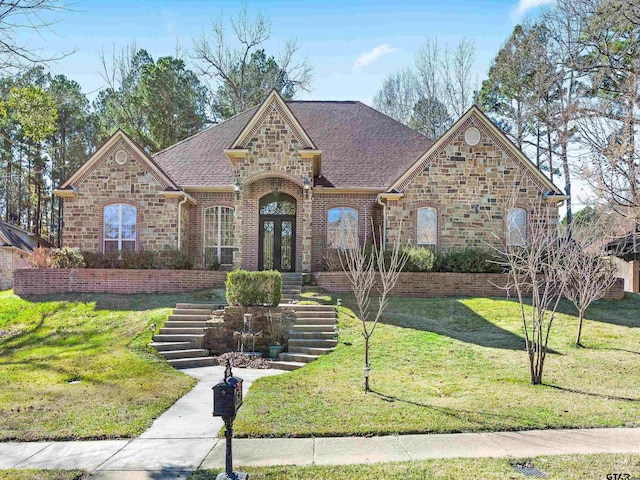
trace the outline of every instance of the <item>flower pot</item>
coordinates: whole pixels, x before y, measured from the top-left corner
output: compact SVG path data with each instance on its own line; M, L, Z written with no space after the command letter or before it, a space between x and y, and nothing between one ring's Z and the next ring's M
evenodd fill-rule
M281 352L283 351L284 347L280 345L275 345L273 346L269 346L269 358L272 359L276 359Z

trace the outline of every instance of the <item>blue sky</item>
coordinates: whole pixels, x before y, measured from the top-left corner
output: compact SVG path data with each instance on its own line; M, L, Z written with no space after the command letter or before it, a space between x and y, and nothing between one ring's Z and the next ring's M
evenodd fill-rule
M309 99L346 99L359 100L369 104L385 76L401 68L412 65L415 53L428 36L438 36L439 41L454 45L463 37L474 39L476 49L476 77L481 81L500 46L524 12L534 12L546 0L435 1L431 0L371 1L262 1L248 0L249 13L259 10L272 21L272 36L266 47L268 53L275 53L285 39L296 37L302 46L301 53L307 57L314 69L313 90L299 97ZM223 12L226 18L236 14L241 7L240 1L166 0L159 1L83 0L72 5L72 11L59 13L59 21L53 28L54 34L46 33L43 39L34 39L34 45L45 41L48 54L78 49L76 53L52 65L53 73L62 73L79 83L89 95L105 85L99 74L100 67L99 54L102 47L108 52L120 49L134 40L139 48L146 48L154 57L173 54L177 43L188 50L192 45L192 39L209 29L211 19Z

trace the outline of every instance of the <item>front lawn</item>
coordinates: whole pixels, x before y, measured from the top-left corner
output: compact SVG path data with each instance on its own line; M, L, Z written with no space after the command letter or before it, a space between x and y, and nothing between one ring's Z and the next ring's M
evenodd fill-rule
M385 317L372 339L371 394L363 392L363 341L360 324L350 309L344 306L339 309L340 342L336 351L301 369L281 376L261 379L255 382L234 424L236 435L246 437L327 436L439 432L460 432L639 425L640 391L640 299L636 296L622 301L600 301L587 311L583 335L584 348L573 347L577 321L569 304L563 304L564 314L559 315L553 328L549 345L555 353L548 355L543 386L530 385L517 302L501 299L470 298L466 299L392 299ZM307 301L333 302L333 298L307 294ZM349 304L348 296L340 295Z
M536 457L532 459L443 459L411 462L383 463L369 465L313 466L297 467L293 466L249 468L236 468L247 473L252 480L277 480L281 479L302 480L347 480L351 479L374 480L386 478L396 478L406 480L426 480L430 479L449 480L472 479L497 480L526 478L512 467L518 464L532 466L547 474L546 478L570 480L602 480L608 478L627 479L632 480L640 476L640 455L596 454L598 455L575 455ZM216 478L217 471L193 472L189 480L212 480ZM624 474L621 476L606 476L612 474Z
M0 292L0 440L35 441L42 440L126 438L140 434L162 413L194 385L195 380L172 368L147 345L151 338L150 324L161 325L176 302L212 301L202 295L176 294L166 295L150 294L128 295L87 294L50 296L21 299L9 291ZM221 298L218 290L216 300Z

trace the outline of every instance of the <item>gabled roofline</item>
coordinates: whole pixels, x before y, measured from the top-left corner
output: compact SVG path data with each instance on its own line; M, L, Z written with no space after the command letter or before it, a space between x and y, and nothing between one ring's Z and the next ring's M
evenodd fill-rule
M166 182L168 186L176 190L180 190L180 188L160 167L149 155L119 127L114 134L109 137L97 151L68 179L57 189L58 191L71 189L98 161L115 143L119 139L124 140L133 150L137 155L145 161L150 169L161 179Z
M317 150L315 143L314 143L291 110L274 87L254 114L237 136L229 148L230 149L235 149L239 147L243 147L242 143L246 135L250 133L265 112L269 105L274 101L278 103L285 113L289 116L295 130L296 129L302 138L312 150Z
M449 141L449 135L455 131L474 114L485 126L502 140L507 148L519 159L528 170L542 182L542 184L557 195L564 196L564 193L544 175L522 151L490 120L478 106L474 104L446 132L400 177L389 187L387 191L403 191L412 175L416 170L424 168L424 163L433 153L438 151L444 147Z

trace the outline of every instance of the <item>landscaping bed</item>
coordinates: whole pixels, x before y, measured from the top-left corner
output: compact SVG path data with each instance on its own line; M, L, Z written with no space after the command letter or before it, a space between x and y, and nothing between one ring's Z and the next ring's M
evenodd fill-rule
M161 325L177 302L197 302L220 301L224 296L218 291L212 294L134 295L82 294L21 298L8 291L0 292L0 429L0 440L36 441L41 440L128 438L138 435L150 426L152 421L195 385L195 380L172 368L154 351L146 346L151 338L151 324Z
M530 385L518 303L510 300L478 298L460 299L421 299L393 298L372 340L371 394L363 391L363 341L360 324L349 307L350 297L340 294L344 301L339 310L339 344L336 350L299 370L278 377L264 378L255 382L234 424L235 434L242 437L261 437L374 435L435 432L439 433L557 428L639 426L640 372L637 367L640 350L640 301L637 296L618 301L610 300L597 302L587 311L583 337L584 348L573 347L578 319L569 303L564 303L552 331L549 346L555 352L548 354L543 386ZM306 292L306 302L335 303L335 298L328 294Z

